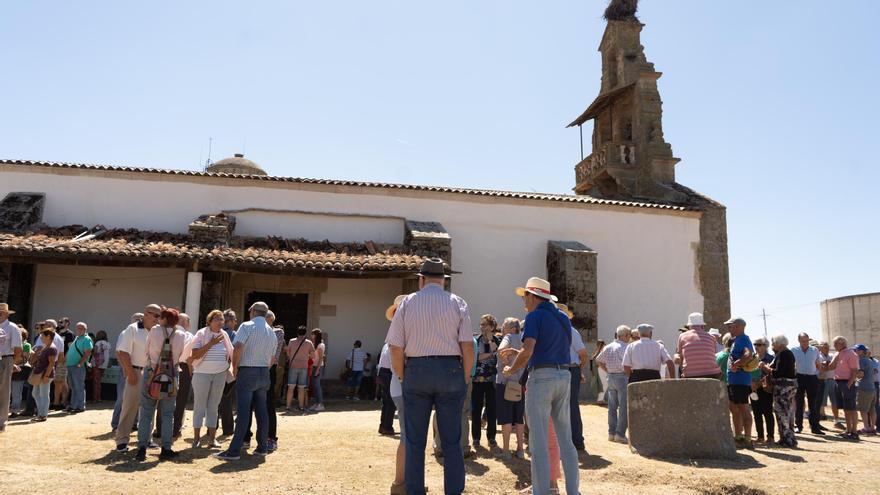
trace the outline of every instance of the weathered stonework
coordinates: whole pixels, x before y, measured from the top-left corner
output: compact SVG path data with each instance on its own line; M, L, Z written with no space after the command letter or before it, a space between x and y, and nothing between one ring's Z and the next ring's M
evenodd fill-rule
M11 192L0 203L0 231L24 232L28 229L38 225L42 222L43 211L45 203L45 195L40 193Z
M230 280L231 272L206 271L202 271L202 285L200 297L199 314L198 322L202 322L206 321L207 314L214 309L224 310L228 308L228 299L226 295ZM238 315L240 319L243 315Z
M704 302L703 312L706 323L712 328L722 328L722 324L730 317L730 299L728 245L726 219L726 207L705 198L696 198L701 204L702 215L700 221L700 242L697 251L697 266L699 289L703 296Z
M595 342L598 337L597 319L598 315L597 300L597 253L581 243L572 241L549 241L546 261L548 277L553 293L558 297L560 302L566 304L574 314L572 325L579 331L586 342Z
M17 313L10 319L17 323L23 324L26 328L30 328L30 319L32 296L35 279L35 264L0 262L0 302L6 302Z
M188 230L189 236L192 241L200 243L206 243L227 246L234 233L235 225L235 217L222 213L215 215L203 215L198 218L188 225Z
M452 267L452 258L451 237L441 223L435 222L424 222L408 220L405 223L405 244L420 254L428 256L433 256L441 258L448 266Z

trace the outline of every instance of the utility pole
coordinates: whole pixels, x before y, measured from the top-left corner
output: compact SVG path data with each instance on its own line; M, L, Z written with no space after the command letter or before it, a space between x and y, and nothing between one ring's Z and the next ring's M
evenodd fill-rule
M766 312L762 307L762 315L764 327L764 336L766 339L767 335L767 316Z

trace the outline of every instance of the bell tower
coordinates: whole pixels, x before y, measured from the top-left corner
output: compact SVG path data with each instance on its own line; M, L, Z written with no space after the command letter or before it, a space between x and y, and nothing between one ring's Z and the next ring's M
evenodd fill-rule
M671 187L675 180L674 166L681 160L673 156L671 145L665 141L662 126L662 103L656 83L661 75L647 59L639 39L643 25L633 15L623 20L608 20L599 48L602 58L602 76L600 93L589 107L567 127L580 126L590 120L594 121L591 153L575 166L576 184L574 189L577 194L613 199L628 199L639 198L669 201L687 201L687 196Z

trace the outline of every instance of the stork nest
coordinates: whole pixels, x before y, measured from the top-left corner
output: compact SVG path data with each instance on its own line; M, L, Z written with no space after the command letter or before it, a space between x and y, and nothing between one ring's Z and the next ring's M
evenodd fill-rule
M636 14L638 7L638 0L612 0L609 4L604 13L604 18L608 21L626 21L639 22Z

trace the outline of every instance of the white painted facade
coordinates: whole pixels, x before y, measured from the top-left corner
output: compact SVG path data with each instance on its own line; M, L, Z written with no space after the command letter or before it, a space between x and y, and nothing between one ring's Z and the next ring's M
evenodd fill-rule
M600 338L608 339L617 324L653 323L656 336L671 347L689 312L702 310L703 301L698 284L696 249L699 243L699 213L642 208L489 197L451 193L188 176L43 167L1 168L0 197L10 192L42 192L47 194L43 222L51 226L77 224L185 233L190 222L200 215L232 210L237 219L236 235L302 237L317 240L401 243L404 236L404 219L441 222L452 238L453 291L468 300L475 329L480 314L523 317L521 302L512 291L532 275L546 276L546 253L548 240L579 241L598 252L598 325ZM183 270L169 270L166 278L156 278L147 290L135 290L142 282L135 279L135 273L162 273L159 269L102 268L40 265L34 297L34 319L69 314L72 319L86 319L92 328L121 329L131 313L141 309L146 301L182 305L186 278ZM331 280L320 304L336 306L336 316L321 316L318 325L330 333L335 352L331 352L328 373L335 376L345 357L337 354L360 335L370 353L381 345L387 325L383 313L402 284L399 280ZM115 277L132 276L132 281L116 280L90 288L87 280L49 278L50 274L75 274L89 278L97 270ZM101 311L110 301L113 312Z

